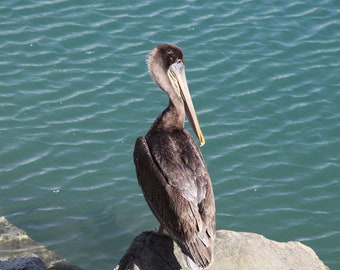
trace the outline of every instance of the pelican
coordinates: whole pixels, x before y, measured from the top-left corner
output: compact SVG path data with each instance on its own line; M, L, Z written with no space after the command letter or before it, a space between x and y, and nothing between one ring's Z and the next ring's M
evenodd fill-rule
M134 150L134 160L138 181L146 201L160 224L159 233L167 233L181 248L184 263L191 269L204 269L212 265L215 233L215 204L211 181L200 149L191 135L184 127L185 114L201 145L205 143L190 95L186 79L183 55L180 48L172 44L161 44L153 49L150 53L147 62L149 73L157 85L169 95L169 105L157 118L145 136L137 138Z

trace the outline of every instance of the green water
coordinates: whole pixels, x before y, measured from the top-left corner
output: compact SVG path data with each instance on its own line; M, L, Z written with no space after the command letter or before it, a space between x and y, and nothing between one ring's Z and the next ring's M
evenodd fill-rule
M157 223L146 205L136 180L132 156L135 139L145 134L154 120L167 104L167 97L155 86L147 72L145 58L154 46L162 42L177 43L184 52L188 83L207 144L202 148L214 186L217 211L217 229L256 232L276 241L300 241L314 249L320 258L332 269L340 269L340 183L340 3L336 1L227 1L172 1L168 3L155 1L5 1L0 8L0 213L53 251L85 269L113 269L133 238L141 232L156 227Z

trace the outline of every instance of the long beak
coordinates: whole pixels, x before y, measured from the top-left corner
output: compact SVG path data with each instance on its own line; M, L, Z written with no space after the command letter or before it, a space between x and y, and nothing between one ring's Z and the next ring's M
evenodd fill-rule
M190 124L194 131L200 142L200 146L203 146L205 144L205 140L202 131L201 131L192 100L190 94L186 78L184 65L182 61L178 61L171 65L168 71L168 75L176 91L182 98L184 102L185 109L186 115L188 119Z

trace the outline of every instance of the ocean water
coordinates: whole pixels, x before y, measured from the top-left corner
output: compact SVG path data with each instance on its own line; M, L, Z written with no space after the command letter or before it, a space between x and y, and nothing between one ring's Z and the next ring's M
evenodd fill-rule
M217 229L254 232L277 241L300 241L314 249L320 258L332 269L340 269L340 1L197 1L61 1L2 1L0 10L0 213L54 252L85 269L113 269L134 237L140 233L158 226L144 200L136 180L132 155L136 138L146 133L153 121L167 105L167 96L151 81L144 60L151 49L159 43L174 43L181 47L184 53L188 83L206 142L202 150L213 182L217 211Z

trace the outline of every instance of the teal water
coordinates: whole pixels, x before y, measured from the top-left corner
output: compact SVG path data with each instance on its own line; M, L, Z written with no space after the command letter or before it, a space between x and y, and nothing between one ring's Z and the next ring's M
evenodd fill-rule
M167 97L155 86L147 72L145 61L146 55L156 45L163 42L176 43L184 51L188 83L207 144L202 148L214 186L217 211L217 229L254 232L278 241L300 241L314 249L320 258L332 269L340 268L340 51L340 1L215 1L207 3L200 1L109 1L12 1L1 2L0 8L0 213L53 251L85 269L113 269L133 238L141 232L156 227L157 223L146 205L136 180L132 156L135 139L146 132L154 120L167 104Z

